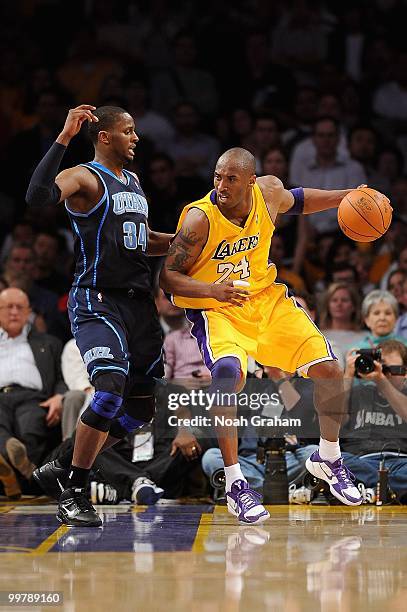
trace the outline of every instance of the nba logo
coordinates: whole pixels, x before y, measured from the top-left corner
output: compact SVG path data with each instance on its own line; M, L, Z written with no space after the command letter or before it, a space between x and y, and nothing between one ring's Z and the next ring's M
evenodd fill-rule
M97 294L97 298L99 302L102 302L103 301L103 297L101 293L100 292Z

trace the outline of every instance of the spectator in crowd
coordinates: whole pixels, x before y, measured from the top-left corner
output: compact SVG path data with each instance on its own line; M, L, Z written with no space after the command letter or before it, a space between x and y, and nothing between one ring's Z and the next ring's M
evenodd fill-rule
M0 450L3 464L7 460L25 479L30 479L35 466L40 464L45 455L60 437L60 423L63 406L63 395L67 390L60 371L61 347L59 341L51 336L36 333L29 325L30 307L28 296L21 290L14 288L4 289L0 294Z
M164 334L165 335L174 330L182 329L185 324L185 319L184 310L172 304L170 300L165 295L161 288L157 288L157 291L155 301L160 319L160 323Z
M56 318L58 297L56 293L40 287L34 280L36 265L36 258L34 248L21 244L15 244L10 250L3 269L3 276L10 287L16 287L21 289L26 292L29 298L30 304L35 314L42 316L46 324L48 329L51 328Z
M377 158L377 163L376 168L377 176L384 186L387 184L386 193L390 193L394 187L394 182L402 175L404 162L403 156L398 148L394 146L386 146L379 151ZM373 183L372 187L376 187Z
M347 133L345 127L341 122L341 117L342 113L340 100L336 95L327 93L319 97L316 114L318 119L320 117L324 118L328 117L333 119L337 122L339 139L337 149L337 157L341 160L349 159L349 154L347 138ZM290 176L295 176L300 173L304 164L308 164L310 159L315 159L316 155L316 148L314 139L311 135L297 143L293 149L291 154L290 167Z
M203 133L199 129L200 117L195 106L188 102L182 102L176 107L174 121L176 130L173 139L168 143L166 151L175 162L176 166L176 174L183 177L193 177L197 176L208 181L219 153L219 144L216 139Z
M404 242L402 245L395 245L396 249L394 253L395 259L387 269L383 275L380 284L380 288L385 289L388 285L388 280L391 274L396 270L398 270L403 273L407 275L407 243ZM403 238L405 242L405 235Z
M38 233L34 240L33 247L35 255L35 284L42 288L55 293L60 297L68 292L71 284L68 278L57 270L60 256L63 250L61 247L61 237L56 234L42 230Z
M376 167L379 145L378 133L369 125L359 124L352 128L349 135L349 150L351 158L359 162L363 167L369 187L375 188L384 193L389 193L391 182L388 177L379 172Z
M238 108L240 107L234 109L231 113L230 124L231 122L231 138L230 147L238 146L252 151L254 146L253 128L254 122L253 114L249 108Z
M318 92L314 87L307 85L298 87L294 98L293 115L289 124L290 126L283 134L282 140L284 144L288 149L292 150L297 143L312 135L313 126L315 121L318 101Z
M153 229L157 228L162 232L174 233L176 229L179 213L186 204L193 200L197 192L204 191L206 187L203 180L198 177L181 177L176 175L174 161L166 153L157 153L150 160L148 171L146 193L151 202L151 206L149 218L150 219L149 224Z
M211 73L198 67L197 62L197 49L194 37L190 32L180 31L174 39L173 47L174 51L173 64L171 68L160 72L153 78L152 91L153 108L167 116L171 115L171 110L185 100L189 102L204 116L213 116L218 108L218 96L215 82Z
M358 343L364 338L365 334L361 331L360 318L360 301L359 294L354 285L346 282L337 282L330 285L325 293L323 302L319 316L319 327L327 339L331 342L335 344L336 349L334 352L341 366L345 368L345 357L349 346L358 346Z
M281 142L281 137L277 120L275 116L270 114L263 113L256 116L253 135L253 145L252 152L256 160L256 173L260 175L262 172L262 161L266 153L271 149L280 146Z
M395 333L395 327L398 316L398 304L396 299L391 292L380 290L374 290L364 298L361 309L362 313L362 318L366 326L369 330L369 334L365 336L359 344L357 348L372 348L385 341L390 339L401 340Z
M326 117L317 119L314 127L313 138L316 153L314 158L310 158L295 174L290 171L290 183L294 185L306 185L310 187L328 189L342 189L354 187L366 183L366 175L361 165L356 160L342 159L338 156L339 128L337 121L332 118ZM313 215L310 221L312 226L319 232L331 231L337 229L337 213L336 208Z
M395 334L399 337L403 338L404 341L407 345L407 278L405 278L402 288L402 292L400 300L402 305L404 308L404 313L398 319L396 323Z
M290 103L295 89L295 81L291 73L278 64L271 62L269 37L264 31L256 30L248 33L245 42L245 58L241 78L230 85L235 98L241 100L255 111L261 109L271 109L281 115Z
M15 244L26 245L32 246L35 236L34 228L30 222L23 219L19 222L14 225L12 232L7 235L4 239L3 245L1 250L0 263L3 264L6 260L8 256L10 250Z
M374 371L368 374L359 374L362 381L359 385L353 386L352 381L355 375L355 366L356 354L348 354L345 372L345 383L348 387L348 421L344 429L341 443L345 463L359 481L369 488L375 488L378 480L378 470L381 459L385 458L385 466L388 470L389 486L392 491L407 500L407 373L407 346L396 340L387 340L377 344L383 353L381 362L376 361ZM383 366L401 366L405 374L392 375L383 371Z
M403 51L397 56L394 67L394 78L386 82L379 86L374 94L373 101L373 111L380 117L395 121L394 126L403 126L403 122L407 121L407 52Z
M391 199L392 205L398 216L407 224L407 176L401 176L393 182L391 190Z
M388 277L387 284L387 290L394 295L398 303L399 307L399 313L401 314L405 311L404 305L402 301L403 290L403 286L404 282L407 278L407 274L403 270L399 269L394 269Z
M174 135L174 128L166 117L151 109L149 97L149 90L147 81L140 77L130 75L124 78L127 104L125 106L131 115L136 118L136 126L137 134L142 137L147 136L155 147L157 151L164 150Z
M301 292L305 291L305 285L303 279L295 272L284 265L284 260L285 250L283 238L279 234L275 232L271 241L269 256L270 261L277 267L278 273L277 282L282 282L288 284L290 288L297 292Z

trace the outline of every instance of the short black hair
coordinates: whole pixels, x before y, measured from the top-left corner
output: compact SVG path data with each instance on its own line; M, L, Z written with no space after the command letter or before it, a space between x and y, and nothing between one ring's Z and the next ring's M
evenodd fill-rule
M327 115L323 116L321 116L317 118L314 122L313 129L313 133L315 134L317 128L320 123L329 121L333 124L337 133L338 134L340 130L340 125L339 121L335 118L331 116Z
M107 131L113 127L119 116L128 113L124 108L117 106L100 106L92 113L100 120L97 122L89 122L88 127L88 134L94 146L98 140L98 135L100 131Z

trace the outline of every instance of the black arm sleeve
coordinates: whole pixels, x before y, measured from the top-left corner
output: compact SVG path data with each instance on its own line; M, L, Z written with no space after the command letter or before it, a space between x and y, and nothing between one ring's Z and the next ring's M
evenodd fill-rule
M30 181L26 195L26 202L32 206L43 206L51 204L55 204L59 202L61 197L61 191L55 181L63 157L67 147L55 141L46 154L39 163L33 173Z

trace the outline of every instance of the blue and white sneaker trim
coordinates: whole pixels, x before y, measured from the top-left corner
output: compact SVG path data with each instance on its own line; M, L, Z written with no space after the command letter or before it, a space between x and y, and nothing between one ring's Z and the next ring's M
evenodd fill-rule
M306 461L305 465L308 471L314 476L328 483L331 493L344 504L352 506L360 505L363 500L362 495L354 483L355 477L345 465L342 457L338 459L334 462L330 462L321 458L317 449Z

